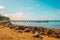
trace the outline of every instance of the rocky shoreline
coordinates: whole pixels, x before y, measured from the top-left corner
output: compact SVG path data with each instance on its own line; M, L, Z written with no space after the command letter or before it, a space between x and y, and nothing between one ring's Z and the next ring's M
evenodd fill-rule
M33 34L33 37L38 38L40 37L43 38L39 35L46 35L50 37L60 38L60 29L51 29L47 28L49 29L46 28L33 26L28 26L18 25L14 25L9 21L7 22L0 22L0 26L1 25L5 27L9 27L10 29L14 29L15 30L19 33L27 32Z

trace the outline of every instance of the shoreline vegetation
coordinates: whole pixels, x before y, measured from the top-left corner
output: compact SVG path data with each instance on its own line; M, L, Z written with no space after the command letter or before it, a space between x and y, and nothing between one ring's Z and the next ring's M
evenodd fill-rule
M60 29L53 29L40 27L34 26L29 26L17 25L12 24L10 21L10 19L8 19L9 21L0 21L0 40L60 40ZM3 18L3 20L4 20L4 19Z

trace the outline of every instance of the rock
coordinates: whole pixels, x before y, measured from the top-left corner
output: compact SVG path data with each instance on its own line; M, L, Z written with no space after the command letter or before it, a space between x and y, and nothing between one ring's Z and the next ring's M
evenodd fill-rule
M14 25L10 25L8 26L10 29L14 29L16 27Z
M33 37L38 38L40 37L40 34L37 32L36 31L34 35L33 33Z
M36 27L33 28L35 31L39 29Z
M47 35L52 35L54 31L50 30L47 32Z
M25 28L24 32L30 32L32 30L29 28Z
M38 27L32 27L31 29L31 33L34 34L38 29Z
M34 29L31 29L30 33L34 34L35 33Z
M42 32L39 33L42 35L44 35L44 33Z
M23 30L17 30L18 33L23 33Z
M59 34L57 32L50 30L47 32L47 35L50 37L60 38Z
M24 26L19 26L18 30L19 29L24 30L25 29Z
M5 27L0 25L0 29L3 28Z
M19 26L15 27L15 30L24 30L25 29L24 26Z
M4 26L3 22L1 25Z
M8 25L6 24L3 25L6 27L8 27Z
M10 25L9 29L10 28L11 29L16 27Z
M7 26L13 25L10 23L6 23Z
M13 28L16 30L18 30L18 27Z
M60 38L60 35L57 33L55 33L55 38Z

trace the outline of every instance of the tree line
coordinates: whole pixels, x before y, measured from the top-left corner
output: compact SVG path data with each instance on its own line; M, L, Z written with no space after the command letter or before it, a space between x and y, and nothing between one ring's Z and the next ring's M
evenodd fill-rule
M0 21L9 20L10 20L9 17L7 17L0 15Z

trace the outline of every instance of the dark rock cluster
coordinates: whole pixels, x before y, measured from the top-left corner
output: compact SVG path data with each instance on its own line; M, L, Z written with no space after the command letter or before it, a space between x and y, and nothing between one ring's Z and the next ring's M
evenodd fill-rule
M21 32L19 33L28 32L33 34L33 37L37 37L36 38L40 37L43 38L39 35L47 35L51 37L60 38L60 29L49 29L40 27L32 26L28 26L16 25L11 24L13 23L7 22L3 22L5 23L0 23L0 25L4 26L5 27L10 27L8 28L16 30L18 33Z

